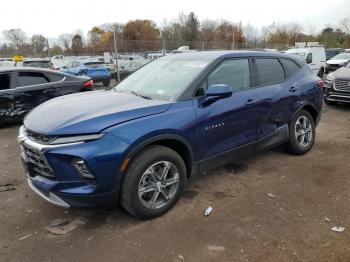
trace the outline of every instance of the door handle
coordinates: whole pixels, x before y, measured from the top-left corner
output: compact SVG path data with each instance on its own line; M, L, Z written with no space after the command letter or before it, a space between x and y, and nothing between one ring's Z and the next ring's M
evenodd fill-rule
M293 92L297 91L298 88L293 86L289 88L289 92Z
M247 106L249 106L254 104L258 101L254 99L248 99L246 103L244 104Z

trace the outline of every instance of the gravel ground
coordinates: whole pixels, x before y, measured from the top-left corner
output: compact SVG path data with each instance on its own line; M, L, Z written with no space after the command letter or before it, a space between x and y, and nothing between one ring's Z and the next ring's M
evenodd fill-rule
M0 181L0 261L213 261L350 261L350 218L349 214L350 186L350 106L341 106L325 107L322 120L317 130L316 142L312 151L304 156L292 156L287 154L280 148L268 151L241 161L222 167L189 182L183 196L175 207L164 216L150 221L137 221L120 209L72 209L66 210L47 203L30 190L25 181L16 141L18 126L0 128ZM70 225L74 224L77 220L81 222L77 228L63 235L55 235L47 231L46 227L56 218L67 218L73 221ZM342 226L346 228L343 233L337 233L330 230L334 226ZM209 205L214 209L210 216L206 217L202 214Z

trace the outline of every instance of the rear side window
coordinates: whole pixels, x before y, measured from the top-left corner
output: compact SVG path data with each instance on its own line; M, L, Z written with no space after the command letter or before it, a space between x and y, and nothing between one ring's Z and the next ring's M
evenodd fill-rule
M287 78L296 73L300 68L296 63L291 60L283 58L280 59L280 60L285 70L285 74L286 78Z
M230 85L234 91L239 91L243 89L250 88L250 83L249 64L248 59L235 59L229 60L223 62L209 75L208 80L208 86L216 84L223 84Z
M51 83L52 82L58 82L62 80L63 80L64 76L59 74L49 73L47 75Z
M284 70L282 66L278 60L274 58L259 58L254 60L257 68L257 72L260 83L261 86L270 85L278 83L284 81Z
M19 72L18 76L18 80L19 86L26 86L42 84L48 83L49 81L45 75L41 73L37 72Z
M5 90L10 88L10 74L0 74L0 90Z

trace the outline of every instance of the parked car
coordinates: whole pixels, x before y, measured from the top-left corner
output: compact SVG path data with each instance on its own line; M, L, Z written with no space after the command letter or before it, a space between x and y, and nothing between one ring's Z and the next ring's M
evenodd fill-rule
M74 95L53 99L39 106L25 118L24 125L20 130L19 139L22 150L22 158L30 187L43 198L54 204L65 207L88 206L120 203L131 215L141 218L150 218L158 216L169 210L179 198L188 177L201 173L233 160L284 143L291 153L302 155L311 149L315 140L315 128L319 122L323 96L323 81L312 73L309 67L299 57L277 53L240 51L213 51L181 54L162 57L142 67L116 86L114 90Z
M326 71L326 55L324 47L320 46L307 46L303 47L297 47L286 51L286 54L294 54L299 56L303 58L306 63L314 73L318 76L322 78L324 74Z
M349 61L350 61L350 53L342 53L335 56L331 59L327 61L327 72L331 72L336 70L341 67Z
M55 97L78 92L92 90L93 88L93 83L91 79L86 77L76 77L61 73L49 70L33 68L24 68L12 67L14 68L0 69L0 124L4 124L10 122L17 122L22 120L25 115L35 107L43 102ZM55 117L52 114L50 117Z
M49 59L31 58L27 59L26 59L22 62L17 62L16 66L21 67L33 67L40 68L53 69L53 65Z
M342 67L331 73L327 75L325 82L325 103L329 105L333 105L339 103L337 102L350 103L350 61L349 61Z
M98 61L94 61L82 59L83 60L73 60L71 61L66 65L61 68L61 71L66 73L69 74L77 76L88 76L92 78L95 83L101 82L105 86L109 86L110 84L111 78L111 74L107 66L102 62Z
M345 52L345 49L341 48L330 48L325 50L326 52L326 59L327 61L337 55L341 53Z

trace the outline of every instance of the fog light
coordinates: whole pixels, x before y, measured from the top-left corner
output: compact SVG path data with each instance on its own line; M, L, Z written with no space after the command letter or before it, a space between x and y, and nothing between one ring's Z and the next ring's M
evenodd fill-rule
M83 177L90 180L95 178L89 170L85 163L82 159L74 159L72 163L73 165Z

